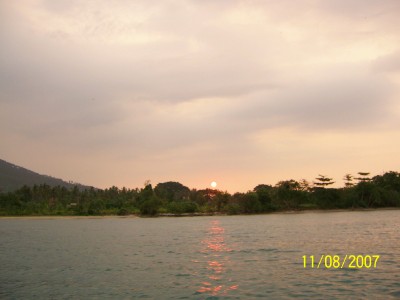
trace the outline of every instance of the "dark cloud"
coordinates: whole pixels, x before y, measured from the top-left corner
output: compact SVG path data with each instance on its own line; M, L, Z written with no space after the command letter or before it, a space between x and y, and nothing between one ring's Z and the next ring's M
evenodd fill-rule
M390 115L390 101L388 103L389 85L383 78L359 75L349 76L345 68L340 77L327 80L315 78L312 82L306 82L304 86L295 86L291 94L282 99L282 107L277 110L286 115L286 121L297 126L305 126L309 130L340 129L348 131L351 130L369 129L375 125L381 123L384 118Z
M324 136L330 134L353 135L392 128L398 118L395 100L398 96L396 73L399 68L397 1L284 1L129 1L109 2L49 1L1 2L0 53L0 136L7 145L5 152L14 157L26 157L26 149L32 149L32 156L44 161L43 155L57 161L57 155L97 169L98 158L109 158L101 168L119 171L138 180L138 174L162 173L166 177L178 168L183 176L203 176L209 170L224 170L233 176L245 171L261 174L261 167L270 166L276 173L283 152L288 161L311 159L294 152L291 143L305 152L313 151L301 137L308 135ZM125 160L136 167L135 172L125 171ZM260 142L265 136L270 142Z
M235 109L232 117L245 120L249 129L278 128L288 126L308 131L335 130L353 131L368 130L385 122L392 122L397 116L392 113L393 103L390 97L394 89L392 84L384 77L370 73L366 70L354 70L336 66L300 79L295 82L271 91L259 94L250 99L244 104Z

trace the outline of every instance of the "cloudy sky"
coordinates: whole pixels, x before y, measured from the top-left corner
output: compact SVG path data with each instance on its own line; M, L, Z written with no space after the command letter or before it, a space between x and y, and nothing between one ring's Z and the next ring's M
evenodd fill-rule
M306 179L311 181L319 174L330 176L342 187L344 174L368 171L375 175L391 170L400 171L400 1L388 0L251 0L150 0L122 1L32 0L14 1L0 0L0 158L41 173L102 188L113 186L141 187L148 178L154 184L166 181L178 181L192 188L206 188L212 180L218 181L218 188L229 192L246 191L261 183L272 184L285 179Z

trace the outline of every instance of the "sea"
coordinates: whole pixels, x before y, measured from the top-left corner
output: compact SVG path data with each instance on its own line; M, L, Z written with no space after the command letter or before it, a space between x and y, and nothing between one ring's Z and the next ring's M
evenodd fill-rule
M400 299L400 210L375 210L371 211L307 212L236 216L167 217L150 218L126 217L70 218L0 218L0 299Z

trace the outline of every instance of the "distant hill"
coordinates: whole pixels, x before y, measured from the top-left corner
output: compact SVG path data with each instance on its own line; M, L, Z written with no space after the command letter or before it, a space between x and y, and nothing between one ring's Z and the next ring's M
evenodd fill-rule
M0 192L8 192L13 191L25 185L30 186L44 184L51 186L63 186L67 188L72 188L75 186L82 190L90 187L75 183L67 182L60 179L45 175L42 175L32 171L16 165L10 163L0 159Z

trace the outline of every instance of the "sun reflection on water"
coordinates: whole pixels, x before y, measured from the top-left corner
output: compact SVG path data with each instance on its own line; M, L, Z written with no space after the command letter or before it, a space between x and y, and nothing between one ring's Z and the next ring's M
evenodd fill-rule
M201 251L206 259L207 263L206 268L208 273L207 280L202 282L202 286L196 291L200 293L207 293L213 296L226 294L230 291L238 289L238 285L233 285L227 273L227 266L230 264L229 253L233 250L227 246L225 242L225 229L220 224L219 220L211 221L209 229L208 227L207 236L201 242L204 246L203 250Z

